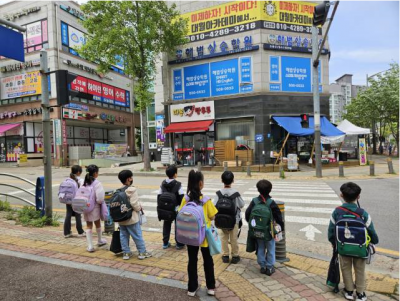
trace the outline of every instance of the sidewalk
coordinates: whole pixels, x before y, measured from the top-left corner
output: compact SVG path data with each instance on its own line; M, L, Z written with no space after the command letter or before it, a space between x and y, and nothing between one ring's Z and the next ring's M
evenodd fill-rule
M87 253L86 248L86 239L77 237L65 239L62 234L62 227L54 228L29 228L15 225L14 221L4 220L5 213L0 213L0 254L16 256L34 260L43 261L47 260L57 265L57 261L69 262L71 267L93 270L103 268L106 273L127 277L122 273L130 273L129 277L151 282L185 289L187 278L187 256L186 251L178 251L173 248L162 250L161 234L152 232L144 232L147 249L153 253L153 257L145 260L138 260L135 256L124 262L121 257L116 256L108 250L108 246L97 248L95 253ZM240 254L242 261L236 265L222 264L221 255L214 256L214 265L217 282L217 289L216 300L229 301L243 300L247 301L268 300L343 300L342 295L333 294L331 289L325 285L328 262L293 254L287 254L290 261L284 264L276 264L277 272L270 277L260 274L255 258L255 254L245 253L245 245L240 245ZM368 300L398 300L398 288L399 280L382 274L368 273L367 292ZM199 267L200 280L205 288L204 275L201 261ZM204 288L200 295L202 300L214 300L214 298L204 297ZM106 237L110 244L111 237Z
M369 158L375 161L375 176L370 177L370 166L344 167L344 178L339 177L339 172L338 168L328 168L322 170L323 178L319 179L315 177L315 169L308 167L303 170L295 172L285 172L285 180L296 180L300 181L311 180L344 180L386 178L398 178L399 170L399 158L392 157L394 170L396 174L389 174L388 166L386 161L388 157L386 156L374 155ZM165 177L165 172L162 170L157 170L157 168L162 166L161 162L152 162L151 165L155 171L149 172L143 172L143 163L111 168L100 168L100 175L117 176L120 171L126 169L132 170L135 177ZM21 176L32 175L44 175L43 166L33 169L30 167L2 167L0 164L0 173L10 173ZM269 172L267 173L253 172L249 178L245 172L235 172L235 179L260 179L267 178L271 180L279 180L279 172ZM59 168L53 167L53 176L59 175L63 177L69 172L69 168ZM207 178L220 178L221 172L202 171ZM178 175L186 177L190 170L198 167L180 167Z

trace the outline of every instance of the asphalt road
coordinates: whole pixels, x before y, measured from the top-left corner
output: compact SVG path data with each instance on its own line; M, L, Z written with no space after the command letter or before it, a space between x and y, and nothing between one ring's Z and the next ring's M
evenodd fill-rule
M366 210L371 216L380 241L378 247L399 251L399 179L381 179L377 178L372 180L361 180L353 181L360 186L362 190L360 198L360 206ZM340 187L344 181L331 181L327 183L340 195Z
M177 301L194 299L187 296L186 290L166 286L147 282L99 273L64 267L35 261L0 255L0 299L4 301L18 301L49 300L53 301L62 300L116 300L120 301L129 300L172 300Z

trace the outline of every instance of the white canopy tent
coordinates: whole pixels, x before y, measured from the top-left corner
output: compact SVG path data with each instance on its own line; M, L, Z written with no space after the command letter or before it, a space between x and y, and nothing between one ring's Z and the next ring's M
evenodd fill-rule
M366 128L362 128L355 125L345 119L346 120L341 121L337 127L337 129L341 130L343 132L347 134L345 135L359 135L370 134L370 129Z

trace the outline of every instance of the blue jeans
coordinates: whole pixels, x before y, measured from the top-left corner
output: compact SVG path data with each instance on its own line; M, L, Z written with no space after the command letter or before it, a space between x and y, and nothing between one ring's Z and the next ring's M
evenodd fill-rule
M145 241L144 243L141 227L139 222L136 223L131 225L125 226L120 225L120 234L121 246L124 254L125 253L130 253L129 241L130 235L134 241L136 245L136 247L139 253L143 253L146 252Z
M273 239L269 240L271 241L266 241L257 239L257 261L261 268L265 267L269 269L273 267L275 263L275 240ZM266 248L267 250L267 255L266 252Z

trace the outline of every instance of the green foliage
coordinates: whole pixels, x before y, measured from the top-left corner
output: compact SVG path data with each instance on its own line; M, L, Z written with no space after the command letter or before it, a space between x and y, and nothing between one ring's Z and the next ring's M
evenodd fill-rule
M398 63L392 63L390 69L383 74L379 74L375 77L369 79L370 86L366 89L358 94L357 98L353 99L351 103L346 108L347 112L344 117L356 125L364 127L371 128L372 122L379 124L380 136L387 137L388 133L391 133L395 138L397 146L399 142L399 67Z
M47 226L52 226L56 227L59 226L58 219L61 217L57 214L53 214L53 217L50 218L45 216L41 217L40 215L40 211L38 211L33 207L24 206L21 210L10 211L5 218L8 220L14 220L18 223L24 226L42 227Z
M13 210L10 205L10 203L6 201L1 201L0 199L0 211L4 211L9 212Z

